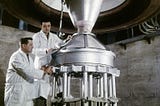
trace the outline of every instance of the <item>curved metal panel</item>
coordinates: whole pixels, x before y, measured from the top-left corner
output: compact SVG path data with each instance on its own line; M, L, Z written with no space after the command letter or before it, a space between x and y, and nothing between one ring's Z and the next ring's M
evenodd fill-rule
M131 27L140 23L148 19L154 15L159 12L160 8L160 1L158 0L127 0L126 2L121 5L117 7L107 11L101 12L99 17L98 18L97 22L96 22L94 27L93 30L94 33L99 34L104 33L108 31L113 31L123 29L127 29L125 28ZM40 0L0 0L0 2L7 11L18 18L25 20L25 21L34 26L40 28L40 20L45 17L46 18L50 18L52 21L52 31L58 31L59 25L60 12L50 7L45 4ZM62 31L68 33L72 33L76 32L76 30L73 26L68 14L66 13L64 13Z

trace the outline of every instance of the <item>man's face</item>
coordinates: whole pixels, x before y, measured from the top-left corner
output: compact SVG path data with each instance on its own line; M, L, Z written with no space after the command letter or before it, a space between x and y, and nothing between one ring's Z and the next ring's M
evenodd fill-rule
M49 22L42 22L42 28L41 28L44 33L47 34L50 32L51 27L51 23Z
M26 44L22 44L22 48L25 53L31 53L33 48L33 44L32 40L28 40L28 43Z

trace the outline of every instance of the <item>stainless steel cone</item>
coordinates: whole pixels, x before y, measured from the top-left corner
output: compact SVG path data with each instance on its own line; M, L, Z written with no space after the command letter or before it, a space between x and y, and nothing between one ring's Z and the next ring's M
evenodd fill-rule
M78 33L90 33L92 30L94 26L100 11L102 2L104 1L102 0L65 0L68 10L68 12L74 26L78 29Z

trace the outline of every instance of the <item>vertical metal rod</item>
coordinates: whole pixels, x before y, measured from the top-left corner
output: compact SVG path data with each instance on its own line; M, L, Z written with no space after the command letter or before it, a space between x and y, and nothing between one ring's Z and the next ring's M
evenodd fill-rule
M91 73L89 76L89 98L92 98L93 96L93 75ZM89 106L93 106L93 102L91 101L90 100Z
M108 78L107 73L104 73L103 78L104 76L103 80L104 78L104 96L107 100L108 98L108 80L107 76Z
M104 82L103 80L104 84L104 98L107 99L108 99L108 78L107 73L105 73L103 74L103 78ZM108 103L105 103L105 106L108 106Z
M93 75L91 73L89 76L89 97L92 98L93 96Z
M97 97L101 96L100 95L100 85L99 87L100 83L99 78L97 78Z
M97 78L97 98L100 97L100 80L101 79ZM97 102L97 106L101 105L99 104L101 103Z
M64 7L63 9L64 4L64 0L61 0L61 12L60 17L59 30L59 35L57 36L61 37L61 36L62 31L61 33L62 26L63 15L63 11Z
M63 75L63 84L64 82L63 87L63 98L66 98L67 96L67 74L66 71Z
M113 89L113 96L116 97L116 87L115 80L115 76L112 76Z
M88 96L88 73L86 72L84 72L83 80L84 84L84 98L86 99Z
M113 97L117 98L116 97L116 87L115 80L115 76L112 76L112 80L113 88ZM117 106L117 102L116 104L115 102L113 106Z
M71 96L70 91L70 86L71 76L69 74L68 78L68 82L67 86L68 90L67 92L67 96Z
M100 96L102 99L104 95L103 88L103 77L101 77L100 80ZM101 101L99 105L102 106L103 104Z
M100 80L100 90L101 88L100 93L100 97L103 97L104 96L103 87L104 89L103 85L104 87L103 81L103 77L101 77Z
M109 76L109 82L108 80L109 84L109 97L113 97L113 90L112 79L112 75ZM112 105L114 104L110 103L111 106L114 106Z
M84 91L84 97L83 95L84 99L86 99L88 98L88 73L86 72L83 73L83 77ZM88 106L88 102L84 102L83 100L83 106Z
M109 78L109 97L112 97L113 95L113 91L112 78L112 74Z
M53 84L52 89L53 87L52 92L52 96L55 97L56 88L56 84L55 77L53 77Z

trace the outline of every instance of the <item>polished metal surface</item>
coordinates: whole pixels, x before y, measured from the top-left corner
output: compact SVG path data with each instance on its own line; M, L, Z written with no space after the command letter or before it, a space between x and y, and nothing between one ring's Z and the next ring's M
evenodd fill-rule
M74 26L78 29L78 33L90 33L96 21L100 11L102 2L104 1L102 0L65 0L69 13L69 15L71 19Z
M103 0L102 6L100 10L102 12L110 10L117 7L121 5L126 1L128 0ZM61 11L61 7L60 9L61 5L61 0L42 0L42 2L50 7L59 11ZM66 6L64 6L64 12L67 12L68 11Z
M54 61L54 65L56 66L75 65L79 65L84 66L88 64L95 66L99 65L103 65L113 67L113 66L115 55L114 53L108 50L99 42L94 38L94 34L91 33L93 27L96 21L100 11L102 0L66 0L65 2L69 11L68 11L74 26L77 28L77 33L75 33L70 41L62 48L59 51L52 55Z
M106 50L106 48L91 35L86 34L80 35L78 34L74 36L72 40L65 45L60 51L55 54L53 54L53 59L55 63L54 63L56 66L65 65L77 64L78 65L95 64L95 65L98 64L112 66L114 66L114 62L115 54L112 52L108 50Z

